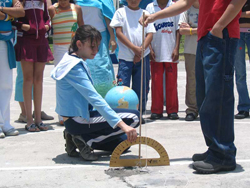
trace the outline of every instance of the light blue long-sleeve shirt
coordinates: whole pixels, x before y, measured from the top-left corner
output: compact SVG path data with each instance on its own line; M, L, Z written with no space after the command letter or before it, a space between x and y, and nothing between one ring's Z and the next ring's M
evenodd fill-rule
M92 81L86 62L79 58L65 53L64 57L54 69L51 73L51 77L56 81L56 96L57 100L56 105L56 111L59 115L64 116L71 117L80 116L85 119L89 121L89 103L105 118L112 128L115 128L121 119L110 107L102 97L98 94L93 85Z

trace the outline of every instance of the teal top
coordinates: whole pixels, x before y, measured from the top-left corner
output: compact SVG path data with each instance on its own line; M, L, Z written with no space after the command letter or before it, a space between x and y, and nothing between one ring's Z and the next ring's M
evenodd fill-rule
M0 20L0 31L11 31L12 29L11 21L6 21ZM1 0L0 2L0 6L5 7L11 7L12 5L12 0Z
M103 15L104 16L109 19L112 20L114 14L116 10L115 9L113 2L113 0L75 0L76 4L80 6L84 6L95 7L101 10L101 11ZM119 49L118 46L115 52L116 58L118 55L118 51ZM104 25L105 23L106 29L107 27L105 20L104 18L103 20ZM110 39L109 33L108 32L108 42Z
M86 6L95 7L101 10L101 11L103 15L111 20L112 20L115 10L113 3L113 1L111 0L93 0L95 1L91 0L76 0L76 4L80 6ZM105 24L106 24L105 20L104 23Z

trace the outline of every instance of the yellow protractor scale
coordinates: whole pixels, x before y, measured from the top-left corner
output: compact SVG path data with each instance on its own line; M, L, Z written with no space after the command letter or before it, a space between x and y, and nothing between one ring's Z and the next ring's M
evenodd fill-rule
M138 166L142 167L147 165L148 166L165 166L170 165L169 158L167 153L164 147L158 142L153 139L146 137L137 137L136 141L132 142L130 142L126 140L119 144L115 149L112 154L110 161L110 167L127 167ZM121 154L128 148L139 143L152 147L159 154L160 158L154 158L128 159L120 159Z

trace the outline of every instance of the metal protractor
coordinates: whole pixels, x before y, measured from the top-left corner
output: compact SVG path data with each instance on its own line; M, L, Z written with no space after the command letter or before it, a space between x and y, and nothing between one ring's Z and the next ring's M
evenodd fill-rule
M137 140L133 142L129 142L126 140L119 144L115 149L112 154L110 161L110 167L127 167L138 166L142 167L147 165L148 166L165 166L170 165L169 158L167 153L165 149L160 143L153 139L146 137L137 137ZM159 154L160 158L155 158L127 159L120 159L121 154L128 148L139 143L152 147Z

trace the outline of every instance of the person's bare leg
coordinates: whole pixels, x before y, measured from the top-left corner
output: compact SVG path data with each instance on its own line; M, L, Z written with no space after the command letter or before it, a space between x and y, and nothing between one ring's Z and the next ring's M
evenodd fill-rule
M42 122L41 117L41 110L42 102L43 84L43 75L45 64L45 63L38 62L36 63L35 63L33 76L34 88L33 92L34 96L34 105L35 117L35 121L36 125L38 125Z
M26 117L26 114L24 102L19 102L19 103L21 110L21 115L25 117Z
M21 59L21 63L23 74L23 91L24 103L26 114L27 121L27 125L29 126L34 123L32 115L32 94L33 78L33 74L34 64L33 62L29 62L22 60Z

